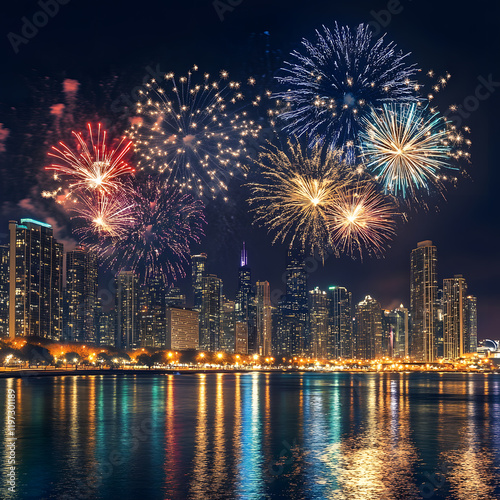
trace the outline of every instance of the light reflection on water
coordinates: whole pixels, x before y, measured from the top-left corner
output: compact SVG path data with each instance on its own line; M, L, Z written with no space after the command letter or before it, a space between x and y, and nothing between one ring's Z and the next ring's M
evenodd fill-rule
M500 498L500 376L475 374L321 374L215 373L209 374L150 376L89 376L0 380L0 410L6 415L7 389L15 388L17 400L16 430L17 440L17 494L8 493L4 481L0 482L0 498L177 499L262 499L266 498L301 499L489 499ZM2 454L0 465L5 478L7 464Z

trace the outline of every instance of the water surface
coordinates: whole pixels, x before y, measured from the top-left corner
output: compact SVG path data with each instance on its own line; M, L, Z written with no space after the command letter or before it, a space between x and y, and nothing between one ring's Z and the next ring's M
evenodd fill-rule
M0 497L26 499L224 499L421 499L500 499L500 375L467 374L425 374L215 373L207 374L50 377L0 380L0 415L5 419L8 389L16 390L17 486L15 494L6 490L6 453L0 457ZM2 433L2 449L6 444L6 436Z

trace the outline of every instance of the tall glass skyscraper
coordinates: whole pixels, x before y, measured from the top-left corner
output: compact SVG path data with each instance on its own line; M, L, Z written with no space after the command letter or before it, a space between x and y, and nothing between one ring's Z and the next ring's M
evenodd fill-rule
M473 353L477 352L477 299L474 295L469 295L466 299L466 342L465 346L469 348L467 352Z
M409 355L409 314L408 309L401 304L399 307L390 311L385 311L384 320L385 329L384 342L384 349L387 355L397 358L401 358Z
M364 300L357 304L356 309L356 340L355 357L359 359L375 359L384 356L383 343L382 311L379 303L370 296L366 296Z
M121 348L133 348L139 346L139 336L140 332L138 315L139 303L139 287L137 275L132 271L120 271L116 278L116 318L117 322L116 333L116 347Z
M452 360L463 356L465 352L469 352L469 344L466 331L467 323L467 285L465 280L462 275L455 275L454 278L443 279L443 327L444 347L443 354L444 358Z
M288 255L288 263L285 274L286 284L286 292L279 304L277 342L277 356L296 356L306 354L309 348L308 304L307 287L307 275L303 258L295 252L290 251Z
M331 358L343 358L352 359L354 356L354 346L353 327L352 294L344 287L330 286L328 290L329 308L328 356Z
M9 273L9 245L0 245L0 337L5 337L9 335L8 327L9 309L9 284L10 280Z
M200 316L200 348L206 350L214 352L220 349L221 316L222 298L222 280L214 275L208 275L203 278L202 285L202 304Z
M200 312L202 307L203 293L203 279L206 275L206 269L207 255L204 253L198 255L194 255L191 257L192 265L192 282L194 294L193 310Z
M317 359L324 359L329 357L328 343L329 321L329 310L327 293L317 287L309 292L309 328L311 339L311 343L310 350L313 357Z
M138 316L139 314L140 345L144 347L160 347L164 348L166 345L166 312L167 304L165 287L159 277L150 277L149 281L140 286Z
M236 321L247 324L248 339L248 353L257 353L258 349L257 344L256 315L251 279L251 270L248 264L248 256L245 246L244 242L240 258L240 265L238 271L238 284L235 305L235 309Z
M9 253L9 334L11 338L18 336L37 336L60 340L62 335L62 283L63 261L63 245L57 242L53 235L52 225L30 219L21 219L19 224L15 221L9 221L10 244Z
M96 252L83 247L79 247L66 253L66 280L67 320L64 326L64 336L66 340L81 342L96 342L96 315L98 284L98 269Z
M256 348L256 353L262 356L270 356L272 343L271 341L272 329L272 314L270 294L270 283L266 281L260 282L259 280L256 284L255 304L256 312L257 350Z
M412 250L411 257L410 298L410 310L412 323L411 332L411 343L410 356L417 361L433 362L435 357L435 334L437 318L437 255L436 248L429 239L418 243L416 249Z
M220 350L231 353L235 352L236 334L236 326L235 305L235 301L224 300L222 306L221 331Z

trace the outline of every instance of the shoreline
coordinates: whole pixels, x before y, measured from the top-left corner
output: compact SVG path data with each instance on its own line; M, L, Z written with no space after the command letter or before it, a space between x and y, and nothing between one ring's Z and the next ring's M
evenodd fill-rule
M197 368L189 369L183 368L179 369L165 368L146 369L138 368L136 369L52 369L48 370L32 369L27 369L7 371L0 371L0 379L15 378L34 378L47 377L99 375L103 376L116 375L179 375L221 373L308 373L334 374L338 373L371 374L375 373L384 374L392 374L396 373L405 374L411 374L416 373L420 374L437 373L441 374L454 373L497 374L499 372L491 371L427 370L410 370L406 371L396 370L377 371L359 370L316 371L312 370L296 369L211 369Z

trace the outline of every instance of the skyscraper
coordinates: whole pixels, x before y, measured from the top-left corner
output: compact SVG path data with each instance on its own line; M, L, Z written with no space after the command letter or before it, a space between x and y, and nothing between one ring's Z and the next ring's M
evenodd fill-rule
M357 304L356 309L356 343L355 354L357 359L375 359L380 357L384 354L383 345L382 311L379 303L370 296L366 296L364 300Z
M394 309L390 311L385 311L384 317L385 331L386 332L384 336L386 344L386 349L387 355L397 358L401 358L409 355L409 316L408 309L401 304L399 308Z
M248 322L236 321L235 326L235 353L238 354L244 354L244 355L248 354Z
M309 329L311 337L311 346L310 350L313 357L317 359L322 359L327 358L329 354L328 352L329 310L327 293L317 287L309 292Z
M465 348L469 347L468 348L467 352L472 353L477 353L477 297L470 295L466 297L466 334L467 332Z
M412 250L411 257L410 300L410 312L412 321L411 334L411 345L410 354L416 361L433 362L435 355L435 333L437 314L436 300L437 286L437 257L436 248L431 241L427 240L418 243L416 249Z
M116 309L105 312L103 310L102 301L99 297L98 300L96 310L96 342L100 345L114 346L116 342Z
M133 348L139 346L139 335L140 331L138 318L139 298L139 288L137 275L132 271L120 271L116 278L116 318L117 322L116 331L116 347L121 348Z
M67 322L64 326L65 336L66 340L81 342L95 342L96 338L96 328L95 321L97 300L98 280L97 253L91 250L83 247L79 247L72 251L66 253L66 292Z
M307 276L304 262L300 255L290 251L288 255L288 263L285 274L286 284L286 292L279 302L278 334L277 344L278 348L276 355L280 356L291 356L304 355L307 351L309 347L308 328L308 308L307 285Z
M447 359L455 359L463 356L469 349L466 330L467 322L467 303L466 299L467 285L465 280L462 275L455 275L454 278L443 279L443 327L444 345L443 356Z
M207 255L204 253L198 255L194 255L191 257L192 263L192 282L194 293L194 298L193 309L200 312L202 307L203 293L203 279L206 275L206 269Z
M171 287L168 291L166 298L166 302L168 306L178 307L182 308L186 307L186 295L181 292L180 288L176 287Z
M270 284L266 281L258 281L256 284L255 303L256 311L256 316L257 346L256 353L262 356L271 356L272 315L270 292Z
M222 308L220 350L231 353L234 352L235 346L236 325L235 306L235 302L233 301L223 300Z
M9 245L0 245L0 337L5 337L9 335L8 327L9 311Z
M174 350L183 350L198 349L199 343L199 312L191 309L169 306L166 310L166 348Z
M437 290L436 301L436 315L435 338L435 353L438 358L443 357L444 345L444 336L443 332L444 326L444 316L443 293L443 289L441 288Z
M221 311L222 301L222 280L214 275L208 275L203 278L202 287L202 304L200 316L200 348L204 350L213 351L220 350Z
M139 327L140 331L140 345L144 347L165 347L166 341L166 330L165 317L167 304L165 291L162 281L157 277L151 277L147 282L140 286L138 314Z
M10 242L9 255L9 333L10 337L31 335L60 340L62 332L62 289L63 245L57 242L53 235L52 225L30 219L21 219L20 224L15 221L9 221Z
M354 348L353 325L352 318L353 314L352 307L352 294L345 287L331 286L328 291L329 307L328 358L344 358L351 359L354 355Z
M238 271L238 284L235 305L235 309L236 321L247 323L248 339L248 349L251 354L257 352L256 324L256 319L254 305L254 296L252 292L251 275L251 270L248 264L248 256L245 246L244 242L240 257L240 265Z

